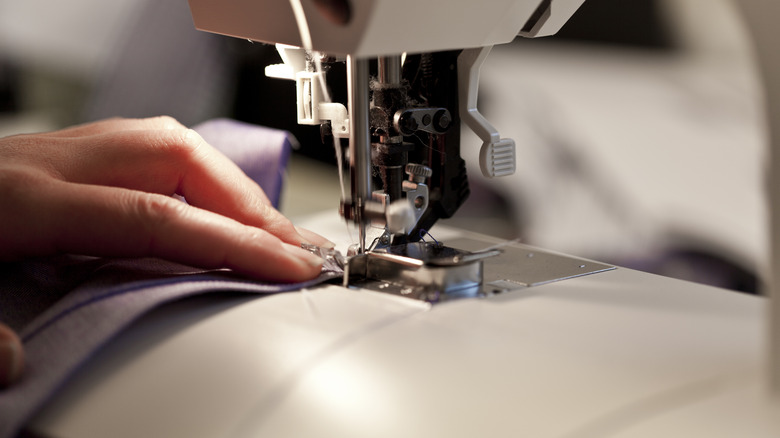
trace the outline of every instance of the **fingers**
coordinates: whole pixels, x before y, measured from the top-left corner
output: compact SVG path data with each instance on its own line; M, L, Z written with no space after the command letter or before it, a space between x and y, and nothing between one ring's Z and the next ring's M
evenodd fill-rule
M24 365L24 353L22 345L17 335L11 329L0 323L0 388L5 387L18 380L22 373Z
M0 210L16 212L12 215L0 215L2 258L17 258L66 252L102 256L154 256L206 268L225 267L262 279L281 281L298 281L316 276L321 268L321 260L299 247L302 242L329 247L334 245L315 233L296 229L291 222L271 206L261 188L228 159L193 132L169 117L152 119L111 119L42 135L16 137L13 143L3 145L4 167L0 175L0 193L5 188L11 192L0 194ZM169 197L174 193L185 197L189 206ZM9 185L2 179L13 179Z
M288 243L298 245L302 242L315 243L301 236L286 217L273 208L261 188L241 171L235 164L206 142L195 132L188 129L103 131L108 126L113 129L118 124L128 127L144 126L137 121L112 120L95 126L83 126L78 132L95 132L89 138L89 144L85 145L82 137L60 137L50 140L57 143L47 159L55 174L66 180L79 183L105 185L168 195L176 193L185 197L190 204L234 219L244 224L265 229Z
M326 238L310 230L300 227L295 227L299 234L310 243L311 243L320 247L331 249L335 247L335 243L332 242Z
M134 257L151 256L205 268L217 268L226 267L259 279L286 282L300 281L316 277L321 270L322 260L297 246L286 243L267 231L240 223L224 216L191 206L166 196L110 187L73 184L59 181L47 182L30 189L40 194L33 202L18 198L15 207L23 217L33 218L23 223L5 225L27 230L28 234L21 242L10 242L10 246L25 251L19 257L58 253L75 253L89 255Z
M168 116L139 119L113 118L82 124L59 130L41 134L39 135L50 137L59 138L80 137L112 132L116 132L130 130L162 130L187 129L175 119Z

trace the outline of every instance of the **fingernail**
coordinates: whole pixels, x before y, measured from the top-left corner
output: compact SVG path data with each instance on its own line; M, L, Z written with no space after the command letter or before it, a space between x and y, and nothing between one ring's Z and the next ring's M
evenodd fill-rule
M295 228L300 235L310 243L318 246L322 248L331 249L335 248L335 244L323 236L308 229L296 226Z
M296 258L301 260L313 267L320 267L323 263L323 259L316 255L308 251L296 246L284 243L283 247L285 250Z
M16 341L9 339L0 340L0 386L6 386L18 380L21 374L23 366L23 356L21 347Z

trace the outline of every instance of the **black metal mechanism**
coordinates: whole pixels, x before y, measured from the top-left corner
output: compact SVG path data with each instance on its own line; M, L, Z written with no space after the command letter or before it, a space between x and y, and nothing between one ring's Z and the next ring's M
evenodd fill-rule
M460 121L458 111L458 82L457 61L460 51L441 52L411 55L406 58L400 78L395 82L382 80L381 72L378 79L371 83L372 99L371 122L372 160L374 168L374 186L383 188L385 198L383 202L388 204L405 196L402 188L407 172L406 163L413 163L430 169L428 204L414 229L407 233L394 236L393 245L419 241L422 231L430 229L438 219L451 217L469 196L469 190L465 163L460 154Z
M410 231L391 235L389 222L384 234L366 251L352 249L341 265L344 269L343 285L349 287L357 287L436 303L452 299L481 297L605 270L613 267L520 248L511 241L489 246L464 239L448 242L464 249L449 247L437 241L425 241L424 234L438 219L451 217L469 196L469 189L465 163L460 154L460 128L457 61L462 51L447 51L406 57L402 72L395 75L381 63L395 62L400 66L400 60L380 59L378 76L371 83L370 134L373 178L374 196L362 212L365 218L378 218L389 210L388 205L400 199L416 208L417 225ZM499 257L505 251L513 253L512 257ZM349 210L345 209L345 218L350 219Z
M422 230L429 230L439 218L450 218L466 200L470 193L465 162L461 157L460 119L458 109L458 81L457 60L461 50L418 55L407 59L404 68L404 77L410 78L410 96L419 101L423 101L427 107L445 108L449 110L450 120L445 134L435 134L429 133L407 137L415 144L415 148L409 155L409 161L424 164L433 169L429 184L429 204L415 228L408 236L411 241L418 241Z
M400 57L379 59L377 78L371 81L372 103L370 117L372 149L372 163L374 167L374 186L382 188L386 196L385 203L388 204L402 198L402 184L404 177L404 167L408 160L408 152L413 149L413 144L404 141L403 137L393 122L395 113L403 110L413 104L408 97L408 82L401 78L401 72Z
M458 81L457 60L461 50L408 56L402 68L400 56L381 57L378 61L376 77L370 81L371 102L369 116L372 176L372 199L362 207L342 202L342 215L349 220L362 220L354 213L359 210L364 219L372 220L387 217L385 233L368 248L351 249L351 255L345 261L344 286L356 285L385 292L390 292L431 302L437 302L447 298L481 295L483 259L497 255L498 251L471 253L447 247L441 244L420 241L438 219L451 217L463 203L469 194L465 163L460 154L460 121L458 111ZM413 211L416 225L409 231L410 222L404 221L403 233L394 225L391 211L399 200L406 211Z

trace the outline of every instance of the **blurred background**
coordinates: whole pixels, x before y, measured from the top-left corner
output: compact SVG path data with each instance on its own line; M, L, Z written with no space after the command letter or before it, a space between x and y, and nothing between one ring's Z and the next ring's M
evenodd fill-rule
M724 0L588 0L558 36L535 40L522 39L494 49L482 70L480 109L504 136L517 140L519 168L514 176L493 180L481 177L476 159L480 143L474 135L464 135L464 156L470 164L471 198L447 224L615 264L754 293L766 261L765 207L762 193L764 153L760 89L742 24L731 2ZM189 126L216 117L227 117L292 131L301 143L291 162L281 210L292 218L337 207L339 195L332 147L321 145L319 129L295 126L293 83L263 77L266 64L279 62L274 47L195 31L185 0L71 0L67 2L0 0L0 136L48 130L111 116L144 117L168 113Z

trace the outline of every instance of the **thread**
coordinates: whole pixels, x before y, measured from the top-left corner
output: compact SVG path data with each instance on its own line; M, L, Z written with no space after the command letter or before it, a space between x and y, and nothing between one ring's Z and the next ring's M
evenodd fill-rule
M295 18L303 47L308 54L313 58L315 69L323 94L323 98L326 103L333 102L324 78L320 53L313 50L313 44L310 31L303 6L300 0L290 0L290 4ZM342 166L343 160L343 155L339 140L334 134L333 139L333 147L336 158L341 199L346 199L346 191ZM349 227L347 226L351 241L354 242L354 238Z

